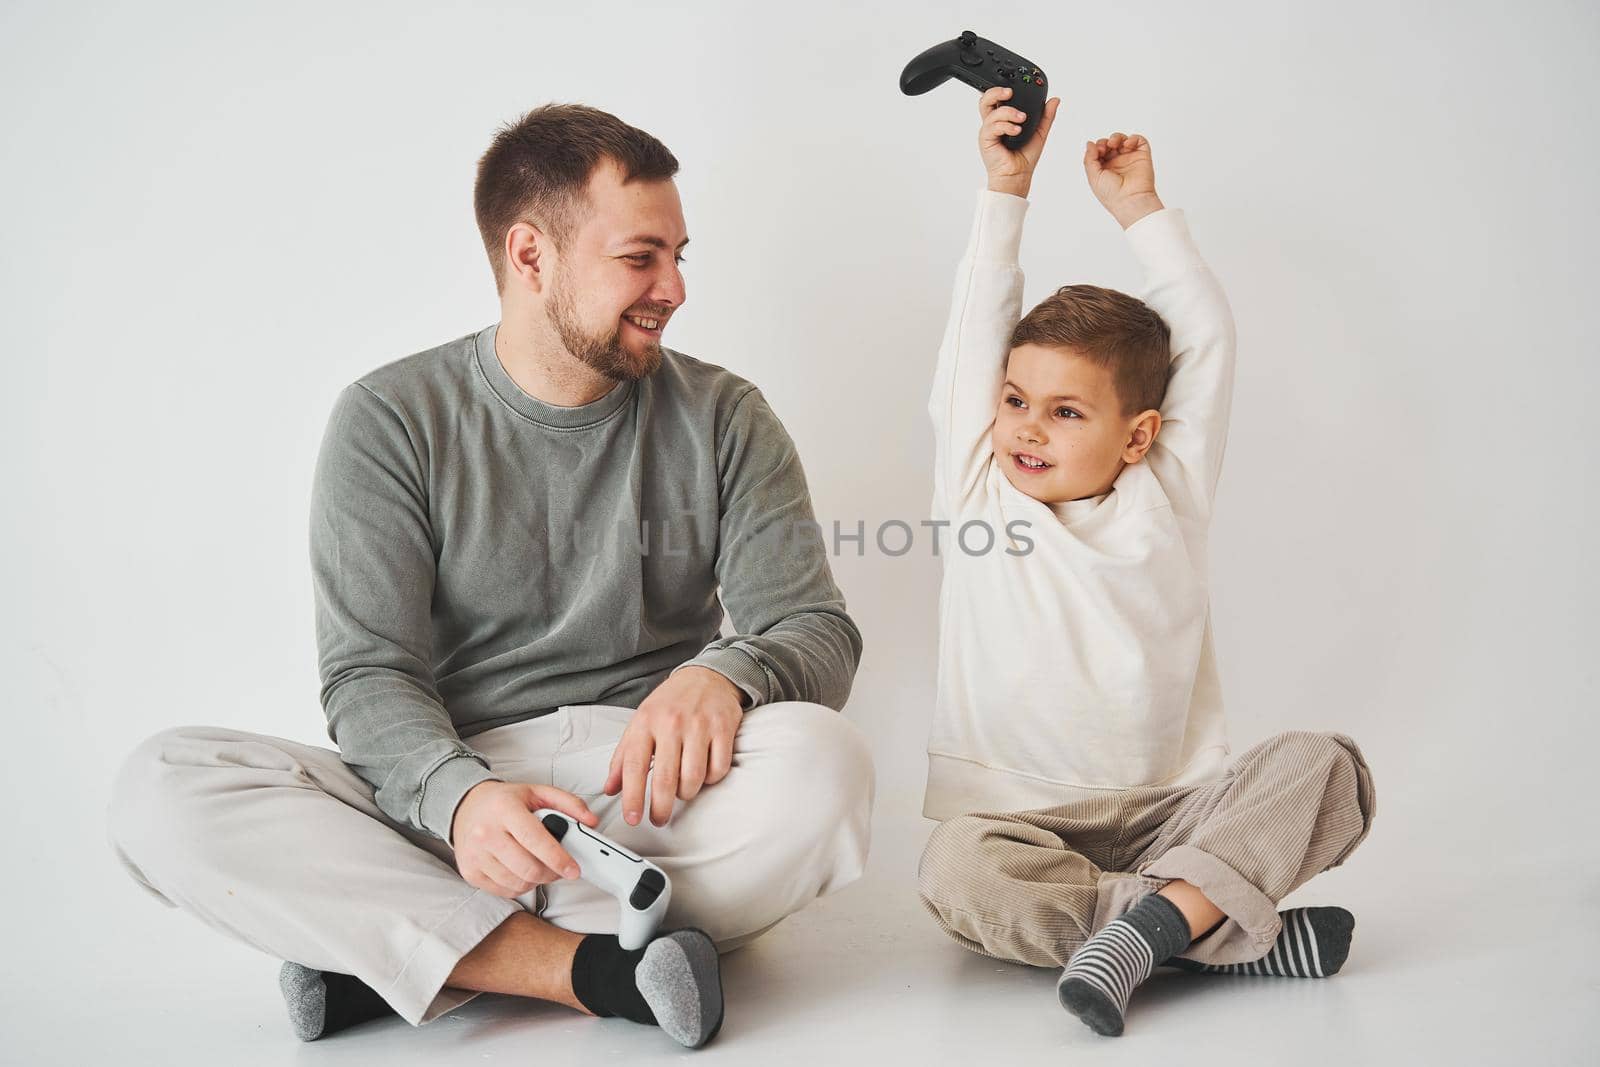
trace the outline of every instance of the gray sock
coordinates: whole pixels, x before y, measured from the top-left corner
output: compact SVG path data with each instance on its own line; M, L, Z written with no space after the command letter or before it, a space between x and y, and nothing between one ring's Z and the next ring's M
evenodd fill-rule
M635 984L663 1030L676 1041L689 1048L700 1048L715 1037L723 1021L723 1002L718 955L714 943L702 930L686 928L659 937L648 944L635 972Z
M373 990L354 976L320 971L291 962L285 962L280 970L279 982L293 1030L300 1041L313 1041L365 1021L394 1014L392 1008Z
M1191 938L1188 923L1175 904L1154 893L1097 932L1073 955L1058 981L1058 1001L1099 1034L1115 1037L1123 1032L1124 1013L1132 990L1150 976L1157 961L1165 960L1186 948Z
M1310 907L1285 910L1279 913L1282 929L1271 950L1259 960L1229 965L1206 965L1178 957L1167 960L1167 964L1185 970L1205 973L1319 978L1331 976L1339 971L1348 956L1355 920L1348 910L1338 907Z
M701 930L687 928L659 937L647 946L633 973L633 985L663 1030L678 1043L697 1049L715 1037L724 1019L719 961L713 941ZM349 1026L394 1013L376 992L353 976L320 971L287 961L280 970L280 986L293 1030L302 1041L315 1041ZM601 1012L584 1001L591 1011Z

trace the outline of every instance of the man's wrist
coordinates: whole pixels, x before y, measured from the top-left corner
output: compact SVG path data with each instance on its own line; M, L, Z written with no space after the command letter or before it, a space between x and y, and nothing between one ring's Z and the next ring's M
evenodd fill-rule
M1157 194L1151 193L1127 199L1108 206L1110 212L1122 228L1125 230L1144 217L1165 208Z
M749 698L747 693L731 679L719 671L697 664L688 664L678 669L704 672L704 676L726 687L732 694L743 711Z
M478 772L458 784L453 784L442 798L436 791L432 796L427 790L435 784L434 777L429 777L429 782L422 793L423 829L444 841L453 848L456 840L456 819L467 799L467 794L485 782L495 782L504 781L488 771L476 760L467 760ZM435 804L442 815L438 819L439 825L434 825L434 817L430 817L430 810Z

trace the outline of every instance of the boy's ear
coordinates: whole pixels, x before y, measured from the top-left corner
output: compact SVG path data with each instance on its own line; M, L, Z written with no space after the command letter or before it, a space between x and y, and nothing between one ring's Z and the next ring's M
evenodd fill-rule
M1139 462L1149 450L1159 431L1161 424L1161 417L1159 411L1152 409L1141 413L1132 420L1127 441L1124 447L1121 457L1124 463L1130 464Z

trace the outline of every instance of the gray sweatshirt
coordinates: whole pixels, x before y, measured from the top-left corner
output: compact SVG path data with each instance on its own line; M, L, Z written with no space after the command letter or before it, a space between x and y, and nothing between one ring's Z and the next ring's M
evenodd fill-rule
M321 445L312 495L310 535L322 704L343 760L375 787L377 804L390 817L448 841L455 808L467 789L497 776L462 738L577 704L636 706L677 667L696 663L726 675L746 696L748 705L797 699L843 708L863 645L832 576L794 444L757 387L727 370L666 349L659 370L578 408L548 405L520 389L498 361L493 327L373 370L340 394ZM724 604L736 634L720 634Z

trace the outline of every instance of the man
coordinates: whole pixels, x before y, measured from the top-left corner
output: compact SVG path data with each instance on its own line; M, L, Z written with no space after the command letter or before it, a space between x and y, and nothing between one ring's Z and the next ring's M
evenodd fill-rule
M280 978L296 1032L307 1041L391 1010L419 1025L486 991L558 1001L581 1011L657 1023L690 1048L711 1040L723 1016L717 954L747 942L811 900L858 877L867 852L873 766L860 734L840 717L862 649L818 537L803 472L791 440L755 386L728 371L661 347L660 335L685 298L681 250L688 244L671 153L654 138L595 108L543 106L499 133L478 166L475 210L502 301L498 325L372 371L340 395L320 452L313 493L311 539L323 705L339 753L239 731L191 727L159 733L134 752L118 777L111 812L111 840L130 873L162 900L287 961ZM616 943L617 901L576 876L578 867L531 811L556 807L657 862L674 882L664 935L631 953ZM738 633L720 636L723 603Z

